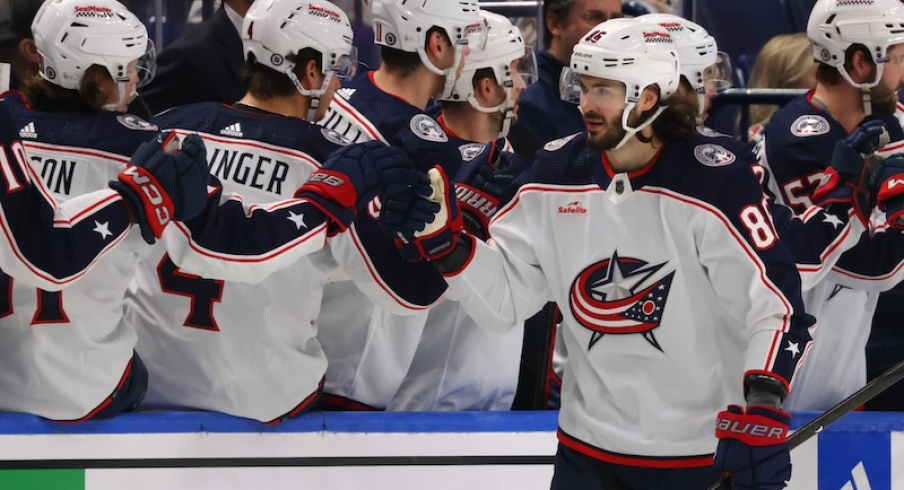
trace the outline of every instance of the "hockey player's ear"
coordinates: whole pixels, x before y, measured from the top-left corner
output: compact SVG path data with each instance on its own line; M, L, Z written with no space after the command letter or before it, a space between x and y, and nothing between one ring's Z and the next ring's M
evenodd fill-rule
M641 113L649 110L656 106L660 98L658 89L654 86L650 86L645 88L641 93L640 99L637 103L637 107Z
M441 30L433 29L427 38L426 43L426 51L429 59L439 68L444 69L449 67L453 63L454 57L454 50L450 40Z
M499 105L504 99L505 93L501 86L498 85L492 77L483 77L475 83L474 93L480 105L484 107L491 107Z
M856 49L851 52L849 62L845 64L845 68L849 71L852 80L858 83L867 83L872 82L875 78L876 70L876 66L871 57L868 53L860 49Z
M35 42L32 38L25 38L21 40L20 39L18 47L21 54L27 61L35 65L40 64L40 56L38 53Z
M316 61L312 59L307 62L304 66L301 81L304 88L308 90L313 90L318 89L321 87L323 75Z

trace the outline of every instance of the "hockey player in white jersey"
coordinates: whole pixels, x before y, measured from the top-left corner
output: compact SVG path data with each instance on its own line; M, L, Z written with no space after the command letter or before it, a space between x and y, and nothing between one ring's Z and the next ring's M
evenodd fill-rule
M166 111L151 120L162 127L199 134L207 144L211 175L216 179L216 194L210 199L205 219L178 225L184 234L174 233L166 239L176 263L161 244L143 260L125 298L126 321L135 326L139 334L138 348L152 377L143 409L204 409L274 423L314 407L321 391L327 360L316 338L322 289L331 268L324 254L301 258L255 284L227 281L237 264L253 262L248 250L238 253L235 236L240 222L255 213L272 217L272 235L295 237L316 227L315 213L291 198L332 153L347 144L341 137L311 122L321 118L341 80L353 75L356 63L351 26L345 13L326 0L257 0L244 17L242 39L249 67L248 94L231 106L215 103L191 104ZM190 255L217 257L206 265L203 277L186 272L176 264L191 266ZM323 233L304 238L309 242L324 245ZM261 243L269 240L262 224L256 232ZM285 257L297 253L288 248L277 254ZM224 224L218 232L215 223Z
M139 198L145 194L133 193L122 188L117 192L110 189L100 190L58 203L29 164L17 125L4 103L0 101L0 169L0 190L0 261L0 268L7 277L2 277L5 285L14 279L46 291L58 291L76 283L104 256L125 240L134 221L148 227L150 215L144 210L154 204ZM168 178L180 175L194 165L203 170L205 163L203 153L168 155L159 144L136 154L131 161L150 173L154 181L169 184L158 189L167 194L169 201L182 204L192 193L202 197L207 186L200 179L192 189L187 178L178 183ZM134 173L120 176L135 185ZM191 216L180 206L178 213L183 216Z
M126 105L141 77L142 66L149 69L144 74L152 77L152 66L141 63L154 50L141 21L115 0L49 0L42 5L32 24L35 43L42 60L39 75L22 86L30 105L14 92L1 101L16 120L32 170L57 202L78 201L78 196L114 186L131 199L147 202L141 233L130 233L113 249L77 283L60 292L41 291L13 279L5 282L2 297L12 298L10 314L0 319L0 355L5 361L0 375L0 410L30 412L53 420L74 421L109 416L137 405L146 388L147 376L139 357L134 353L135 332L118 324L122 314L122 296L133 273L139 249L159 236L170 220L192 217L154 193L154 185L137 167L125 168L132 154L153 155L172 141L172 134L159 142L140 146L158 133L155 126L118 110ZM185 167L186 174L157 181L165 189L178 188L186 178L203 186L206 182L203 166ZM113 239L121 230L101 221L92 222L100 238ZM179 204L196 212L204 205L204 191ZM188 139L186 150L203 161L203 145L195 138Z
M439 163L454 177L461 163L460 153L440 124L425 112L430 98L450 95L468 54L482 50L486 42L487 30L476 1L438 0L407 2L400 0L376 0L370 4L374 20L375 43L381 47L382 63L379 69L357 78L338 91L326 116L320 124L354 141L378 140L403 150L424 171ZM318 334L329 361L323 402L336 407L362 409L384 409L388 407L408 371L424 326L428 309L441 298L446 285L429 264L407 262L397 253L378 257L370 266L382 279L376 282L399 297L396 303L376 306L346 281L332 282L325 290L320 329ZM351 260L358 254L357 243L363 240L392 242L392 238L378 227L375 211L357 219L350 233L331 241L332 251ZM400 316L386 309L408 308L410 315ZM411 281L411 277L426 277L423 282Z
M878 0L871 2L837 2L833 0L820 0L813 6L808 25L808 33L818 62L816 89L792 101L774 114L765 135L756 148L758 160L768 169L776 198L800 213L813 203L817 187L824 182L824 164L831 159L837 143L868 121L877 120L884 122L892 141L884 152L897 151L904 134L893 116L895 109L895 92L904 86L904 37L896 26L904 22L904 10L897 0ZM788 407L794 410L826 410L866 383L865 348L879 289L892 287L890 273L873 273L880 260L880 254L859 251L860 245L841 258L829 276L803 295L808 311L819 319L820 327L815 336L817 342L798 378L798 386L788 398ZM863 246L884 236L885 223L870 224L874 237L865 236Z
M524 164L509 155L503 157L510 163L495 169L486 160L485 145L496 141L497 145L512 151L505 138L516 116L515 109L522 90L537 79L536 62L532 50L524 43L520 30L503 16L482 10L480 15L486 19L488 30L486 46L481 52L470 53L450 95L441 99L442 113L436 118L452 144L458 146L464 163L461 172L472 172L473 176L456 176L458 181L484 180L497 189L490 193L463 183L457 187L470 229L485 239L487 222L501 203L496 196L506 194L513 177ZM456 301L445 300L428 311L423 331L407 374L387 409L422 411L451 410L510 410L518 384L523 329L514 329L505 333L491 332L481 328L464 312Z
M575 48L569 68L577 72L586 131L547 144L520 181L518 193L490 222L491 241L484 243L462 232L457 207L442 173L433 170L434 199L444 204L432 223L389 214L396 196L384 195L384 222L395 222L403 247L433 261L449 282L449 291L482 326L503 331L514 328L551 299L561 308L568 363L563 388L553 489L648 488L653 480L663 489L704 489L724 473L730 474L736 488L781 489L791 475L790 456L785 440L790 416L780 408L809 341L814 319L803 311L797 268L772 227L759 183L746 164L712 155L728 155L694 130L694 108L670 103L679 82L677 54L667 30L620 18L597 25Z

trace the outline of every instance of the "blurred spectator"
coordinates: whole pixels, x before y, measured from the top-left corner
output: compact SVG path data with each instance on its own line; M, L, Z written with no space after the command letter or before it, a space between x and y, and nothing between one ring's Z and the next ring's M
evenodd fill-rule
M758 55L750 76L749 88L793 88L810 89L815 87L817 62L813 58L813 51L806 32L790 34L781 34L770 39L763 47ZM778 109L779 105L750 105L750 127L748 131L748 140L752 141L760 135L771 117Z
M38 72L38 63L40 58L37 52L31 30L31 24L34 17L42 3L42 0L0 0L0 62L10 64L10 73L7 85L5 80L0 81L4 89L18 89L22 82L30 78Z
M559 89L559 78L562 70L568 62L573 48L590 29L608 19L622 16L622 0L543 0L543 16L545 20L544 49L537 53L539 81L524 91L519 102L518 116L519 122L511 130L509 139L519 155L526 159L532 158L534 152L546 142L585 130L578 106L561 100Z
M140 92L153 114L172 107L195 102L216 101L230 104L240 99L247 90L240 72L244 64L244 60L240 32L243 18L253 0L224 0L222 7L210 18L195 26L187 27L180 37L158 55L156 78Z

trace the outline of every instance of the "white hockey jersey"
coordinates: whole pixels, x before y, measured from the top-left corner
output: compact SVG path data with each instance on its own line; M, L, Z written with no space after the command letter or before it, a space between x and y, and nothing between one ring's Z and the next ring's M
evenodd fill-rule
M231 224L243 221L251 210L285 212L278 203L290 199L327 156L344 143L322 128L293 117L277 115L241 105L230 107L213 102L177 107L152 119L162 128L174 129L180 134L195 132L204 140L212 176L222 183L203 214L218 213L223 229L204 244L193 243L173 232L142 261L125 298L125 319L139 332L138 349L152 379L142 407L149 409L199 409L217 411L271 423L302 412L319 396L327 360L316 337L322 290L330 270L303 256L253 284L229 280L232 261L250 257L229 253L236 240ZM225 260L209 261L203 278L175 265L198 253L218 255ZM272 222L275 235L278 227L306 231L303 211ZM192 220L179 226L189 230L204 231ZM259 239L266 240L268 235L259 227ZM323 233L312 241L323 244Z
M516 197L496 215L490 226L492 239L486 244L475 240L474 252L462 270L448 274L449 291L482 326L504 330L516 327L550 301L556 301L563 315L563 337L568 356L559 421L559 442L594 458L623 464L660 467L711 465L716 443L712 428L717 413L730 403L743 403L743 373L762 370L790 383L808 348L814 319L803 312L799 278L792 258L779 240L764 208L761 188L746 164L739 164L731 152L698 135L665 144L653 162L636 172L615 174L602 153L585 148L583 133L549 143L538 155Z
M117 388L131 361L136 338L133 330L119 324L122 314L122 296L133 274L139 249L145 245L137 231L123 236L121 226L111 230L111 222L95 220L88 224L103 241L123 240L123 244L107 250L105 259L98 262L74 284L59 292L44 291L12 278L6 278L4 298L12 298L10 308L0 321L0 358L4 358L4 369L0 371L0 409L32 413L51 419L74 421L92 415ZM107 189L109 181L115 180L135 149L155 135L157 127L128 114L106 112L90 114L51 113L30 110L19 97L5 97L3 101L20 127L28 129L22 140L32 169L59 203L74 201L81 195Z

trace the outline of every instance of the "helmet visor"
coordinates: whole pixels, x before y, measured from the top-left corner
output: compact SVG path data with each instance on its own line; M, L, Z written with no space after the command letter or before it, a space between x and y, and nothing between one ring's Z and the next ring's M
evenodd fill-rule
M535 54L530 46L525 46L525 54L512 62L512 70L520 75L523 81L525 86L529 86L538 80L538 69Z
M575 104L586 102L592 107L607 108L624 108L626 101L626 90L623 82L599 78L586 75L579 75L569 68L565 68L560 77L560 95L562 100Z
M339 55L330 68L341 81L348 81L353 78L357 70L358 63L357 52L357 48L353 46L348 54Z
M718 93L732 87L732 69L729 54L719 51L717 54L716 62L705 69L703 73L704 85L707 92L713 93Z
M148 84L153 78L155 74L157 62L156 61L156 51L154 43L151 39L148 39L146 51L144 55L137 60L136 69L138 80L137 87L142 87Z

